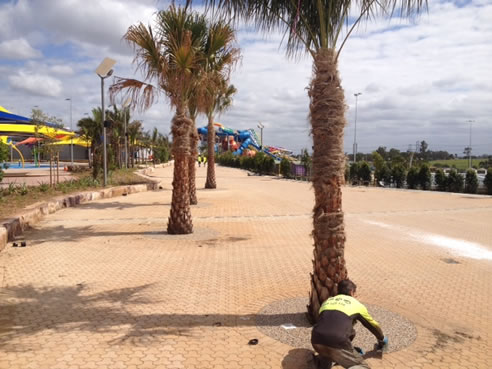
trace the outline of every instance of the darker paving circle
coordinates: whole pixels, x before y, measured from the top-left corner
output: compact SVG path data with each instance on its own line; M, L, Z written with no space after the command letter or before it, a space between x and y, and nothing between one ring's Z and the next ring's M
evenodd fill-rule
M219 232L212 229L206 228L194 227L193 233L180 235L168 234L166 231L160 230L144 232L143 236L155 239L183 240L204 241L211 240L211 239L215 240L220 234Z
M256 316L256 324L258 329L264 334L274 339L291 346L299 348L312 349L310 341L312 327L308 321L306 315L308 300L307 298L293 298L289 299L276 301L264 307ZM417 335L417 331L413 323L400 315L375 305L370 305L366 304L370 314L381 326L385 335L389 338L389 343L388 352L392 352L401 350L411 345L415 340ZM353 344L364 349L367 352L373 350L376 339L370 332L359 323L355 325L356 335Z

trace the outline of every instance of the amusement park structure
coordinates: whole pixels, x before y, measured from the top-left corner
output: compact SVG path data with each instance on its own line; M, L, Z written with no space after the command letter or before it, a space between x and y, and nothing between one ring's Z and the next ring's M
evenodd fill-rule
M214 124L216 137L218 137L219 142L215 145L217 153L219 151L219 147L222 151L231 151L235 155L239 155L254 156L258 152L263 152L268 155L279 161L285 158L292 160L292 152L284 148L269 146L263 146L258 143L259 141L258 137L254 129L240 130L236 130L226 127L220 123L215 122ZM198 128L198 133L203 141L207 139L208 130L206 126Z

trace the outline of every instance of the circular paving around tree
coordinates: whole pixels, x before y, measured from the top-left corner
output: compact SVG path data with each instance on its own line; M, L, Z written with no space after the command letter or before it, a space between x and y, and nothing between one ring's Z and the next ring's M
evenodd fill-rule
M310 342L312 326L308 321L306 315L308 299L303 297L276 301L264 307L256 316L256 324L258 329L264 334L274 339L293 347L300 348L313 349ZM389 346L387 352L392 352L401 350L411 345L415 340L417 335L417 331L413 323L400 315L375 305L365 304L370 314L381 326L385 335L389 338ZM377 341L375 337L361 324L357 323L355 327L356 335L352 345L360 347L367 352L374 350L374 345Z

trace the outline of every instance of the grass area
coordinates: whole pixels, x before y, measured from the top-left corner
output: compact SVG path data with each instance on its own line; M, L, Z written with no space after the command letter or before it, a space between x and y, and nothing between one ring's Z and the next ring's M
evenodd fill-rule
M432 161L429 163L433 166L437 164L439 164L443 166L444 167L454 168L460 170L464 170L468 169L468 159L450 159L446 160L438 160ZM472 159L472 166L476 166L477 168L479 167L479 163L487 160L482 158L483 159Z
M60 183L54 187L50 187L49 184L41 184L37 186L29 186L16 184L12 184L7 187L0 190L0 219L7 218L18 213L21 210L28 206L37 202L46 201L61 195L102 188L103 179L94 180L88 170L74 174L74 179ZM135 174L135 169L122 169L109 172L108 182L110 186L126 185L147 183L149 180Z

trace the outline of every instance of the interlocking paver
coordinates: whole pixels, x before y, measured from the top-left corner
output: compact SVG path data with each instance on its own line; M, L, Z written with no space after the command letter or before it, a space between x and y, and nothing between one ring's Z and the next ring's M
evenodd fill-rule
M160 180L164 190L102 200L63 210L49 216L26 235L29 247L20 249L8 248L0 254L1 287L0 306L0 368L139 368L229 368L309 369L305 353L266 337L256 328L254 315L266 305L278 300L308 295L312 253L311 218L313 195L309 184L267 177L247 176L244 171L218 167L218 190L203 190L206 168L197 168L198 205L192 208L195 233L184 236L169 236L164 233L170 206L172 171L170 167L156 170L153 175ZM492 252L492 198L427 192L345 187L344 202L347 236L346 255L350 276L359 286L359 297L366 303L380 306L406 317L416 325L418 337L410 347L369 361L373 368L486 368L492 359L492 285L491 260L466 257L435 245L443 240L461 242L461 248L480 246ZM260 338L257 346L246 345L251 338ZM445 259L452 259L459 264L446 264Z

